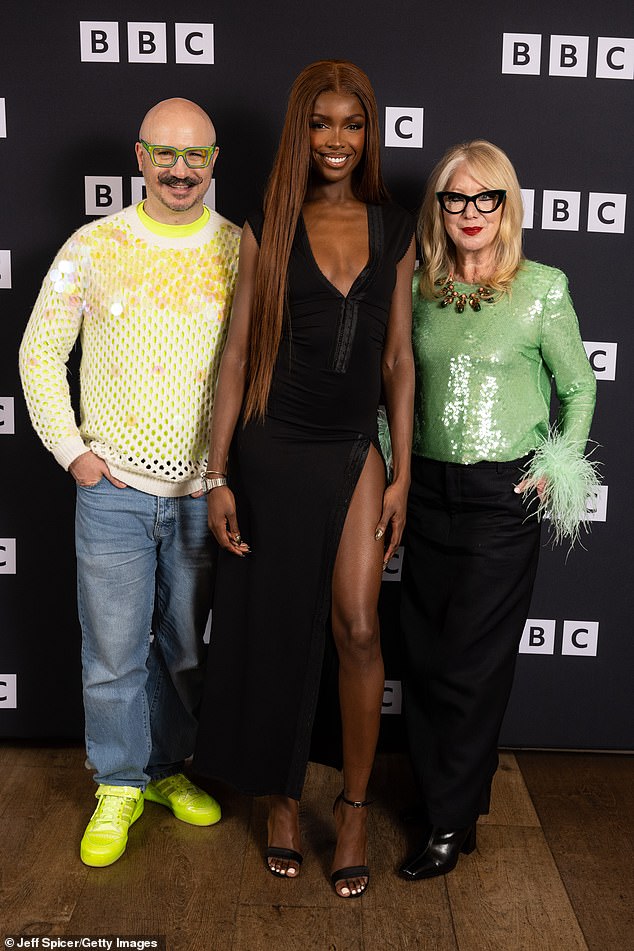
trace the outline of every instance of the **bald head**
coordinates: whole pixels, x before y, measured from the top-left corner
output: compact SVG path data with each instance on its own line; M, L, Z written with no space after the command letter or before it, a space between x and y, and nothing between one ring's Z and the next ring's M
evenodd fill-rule
M158 103L149 110L142 121L139 137L153 143L173 145L187 138L187 145L209 146L215 143L216 137L215 129L209 115L199 106L190 100L179 98L171 98Z
M216 145L216 133L210 117L196 103L180 98L172 98L160 102L151 108L143 119L139 134L139 140L135 146L138 166L145 180L147 196L144 203L144 209L151 218L166 224L189 224L198 219L203 212L203 199L210 185L218 151L208 152L208 164L204 166L188 165L184 155L177 155L176 161L171 165L159 162L155 166L150 155L151 146L161 146L177 151L207 149Z

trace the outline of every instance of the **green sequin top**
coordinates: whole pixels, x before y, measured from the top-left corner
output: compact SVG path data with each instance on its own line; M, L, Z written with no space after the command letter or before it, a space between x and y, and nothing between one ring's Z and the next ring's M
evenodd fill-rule
M520 458L539 446L548 437L552 379L560 404L557 428L569 444L584 452L595 404L596 381L583 346L565 275L557 269L525 260L512 285L512 293L492 303L482 303L479 313L467 306L462 314L456 311L454 303L442 309L439 301L421 299L414 277L413 340L416 369L416 391L413 450L416 454L442 461L469 464L482 460L505 461ZM477 286L454 283L458 293L476 291Z

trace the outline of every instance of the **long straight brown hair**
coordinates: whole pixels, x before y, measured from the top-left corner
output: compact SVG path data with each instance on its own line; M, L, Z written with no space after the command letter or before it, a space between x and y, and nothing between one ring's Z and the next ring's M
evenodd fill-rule
M326 60L311 64L300 73L290 91L285 120L276 157L267 186L264 202L264 221L255 280L249 359L249 372L244 414L245 422L253 417L262 418L266 411L274 367L281 338L286 307L287 273L291 249L299 215L307 192L311 163L310 140L310 120L316 99L322 92L333 92L356 96L363 106L366 120L365 146L361 161L353 173L352 187L355 197L366 203L381 203L390 197L383 182L380 165L380 136L377 105L372 87L366 74L358 67L348 61Z

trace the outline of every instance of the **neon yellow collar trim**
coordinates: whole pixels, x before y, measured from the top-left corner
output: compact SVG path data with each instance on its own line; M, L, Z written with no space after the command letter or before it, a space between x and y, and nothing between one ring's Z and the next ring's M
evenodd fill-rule
M197 233L206 225L210 217L210 210L204 205L202 215L195 221L191 223L182 225L176 224L166 224L157 221L148 216L144 209L144 200L136 205L139 218L145 227L153 233L160 236L173 237L186 237Z

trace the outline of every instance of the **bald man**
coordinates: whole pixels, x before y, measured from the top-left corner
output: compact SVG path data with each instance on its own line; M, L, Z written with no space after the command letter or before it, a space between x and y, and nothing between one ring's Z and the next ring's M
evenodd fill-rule
M148 191L146 200L83 226L63 245L43 283L19 350L21 378L32 422L41 440L76 483L76 544L87 755L95 771L97 806L81 842L80 855L85 865L112 865L126 850L129 827L142 815L145 799L163 805L184 822L204 826L220 819L219 803L184 776L183 762L193 751L204 662L203 636L210 607L214 551L207 527L206 445L217 369L227 327L236 276L240 229L203 204L218 155L213 121L197 104L180 98L159 102L145 115L134 151ZM82 348L79 425L71 405L65 364L78 337Z

